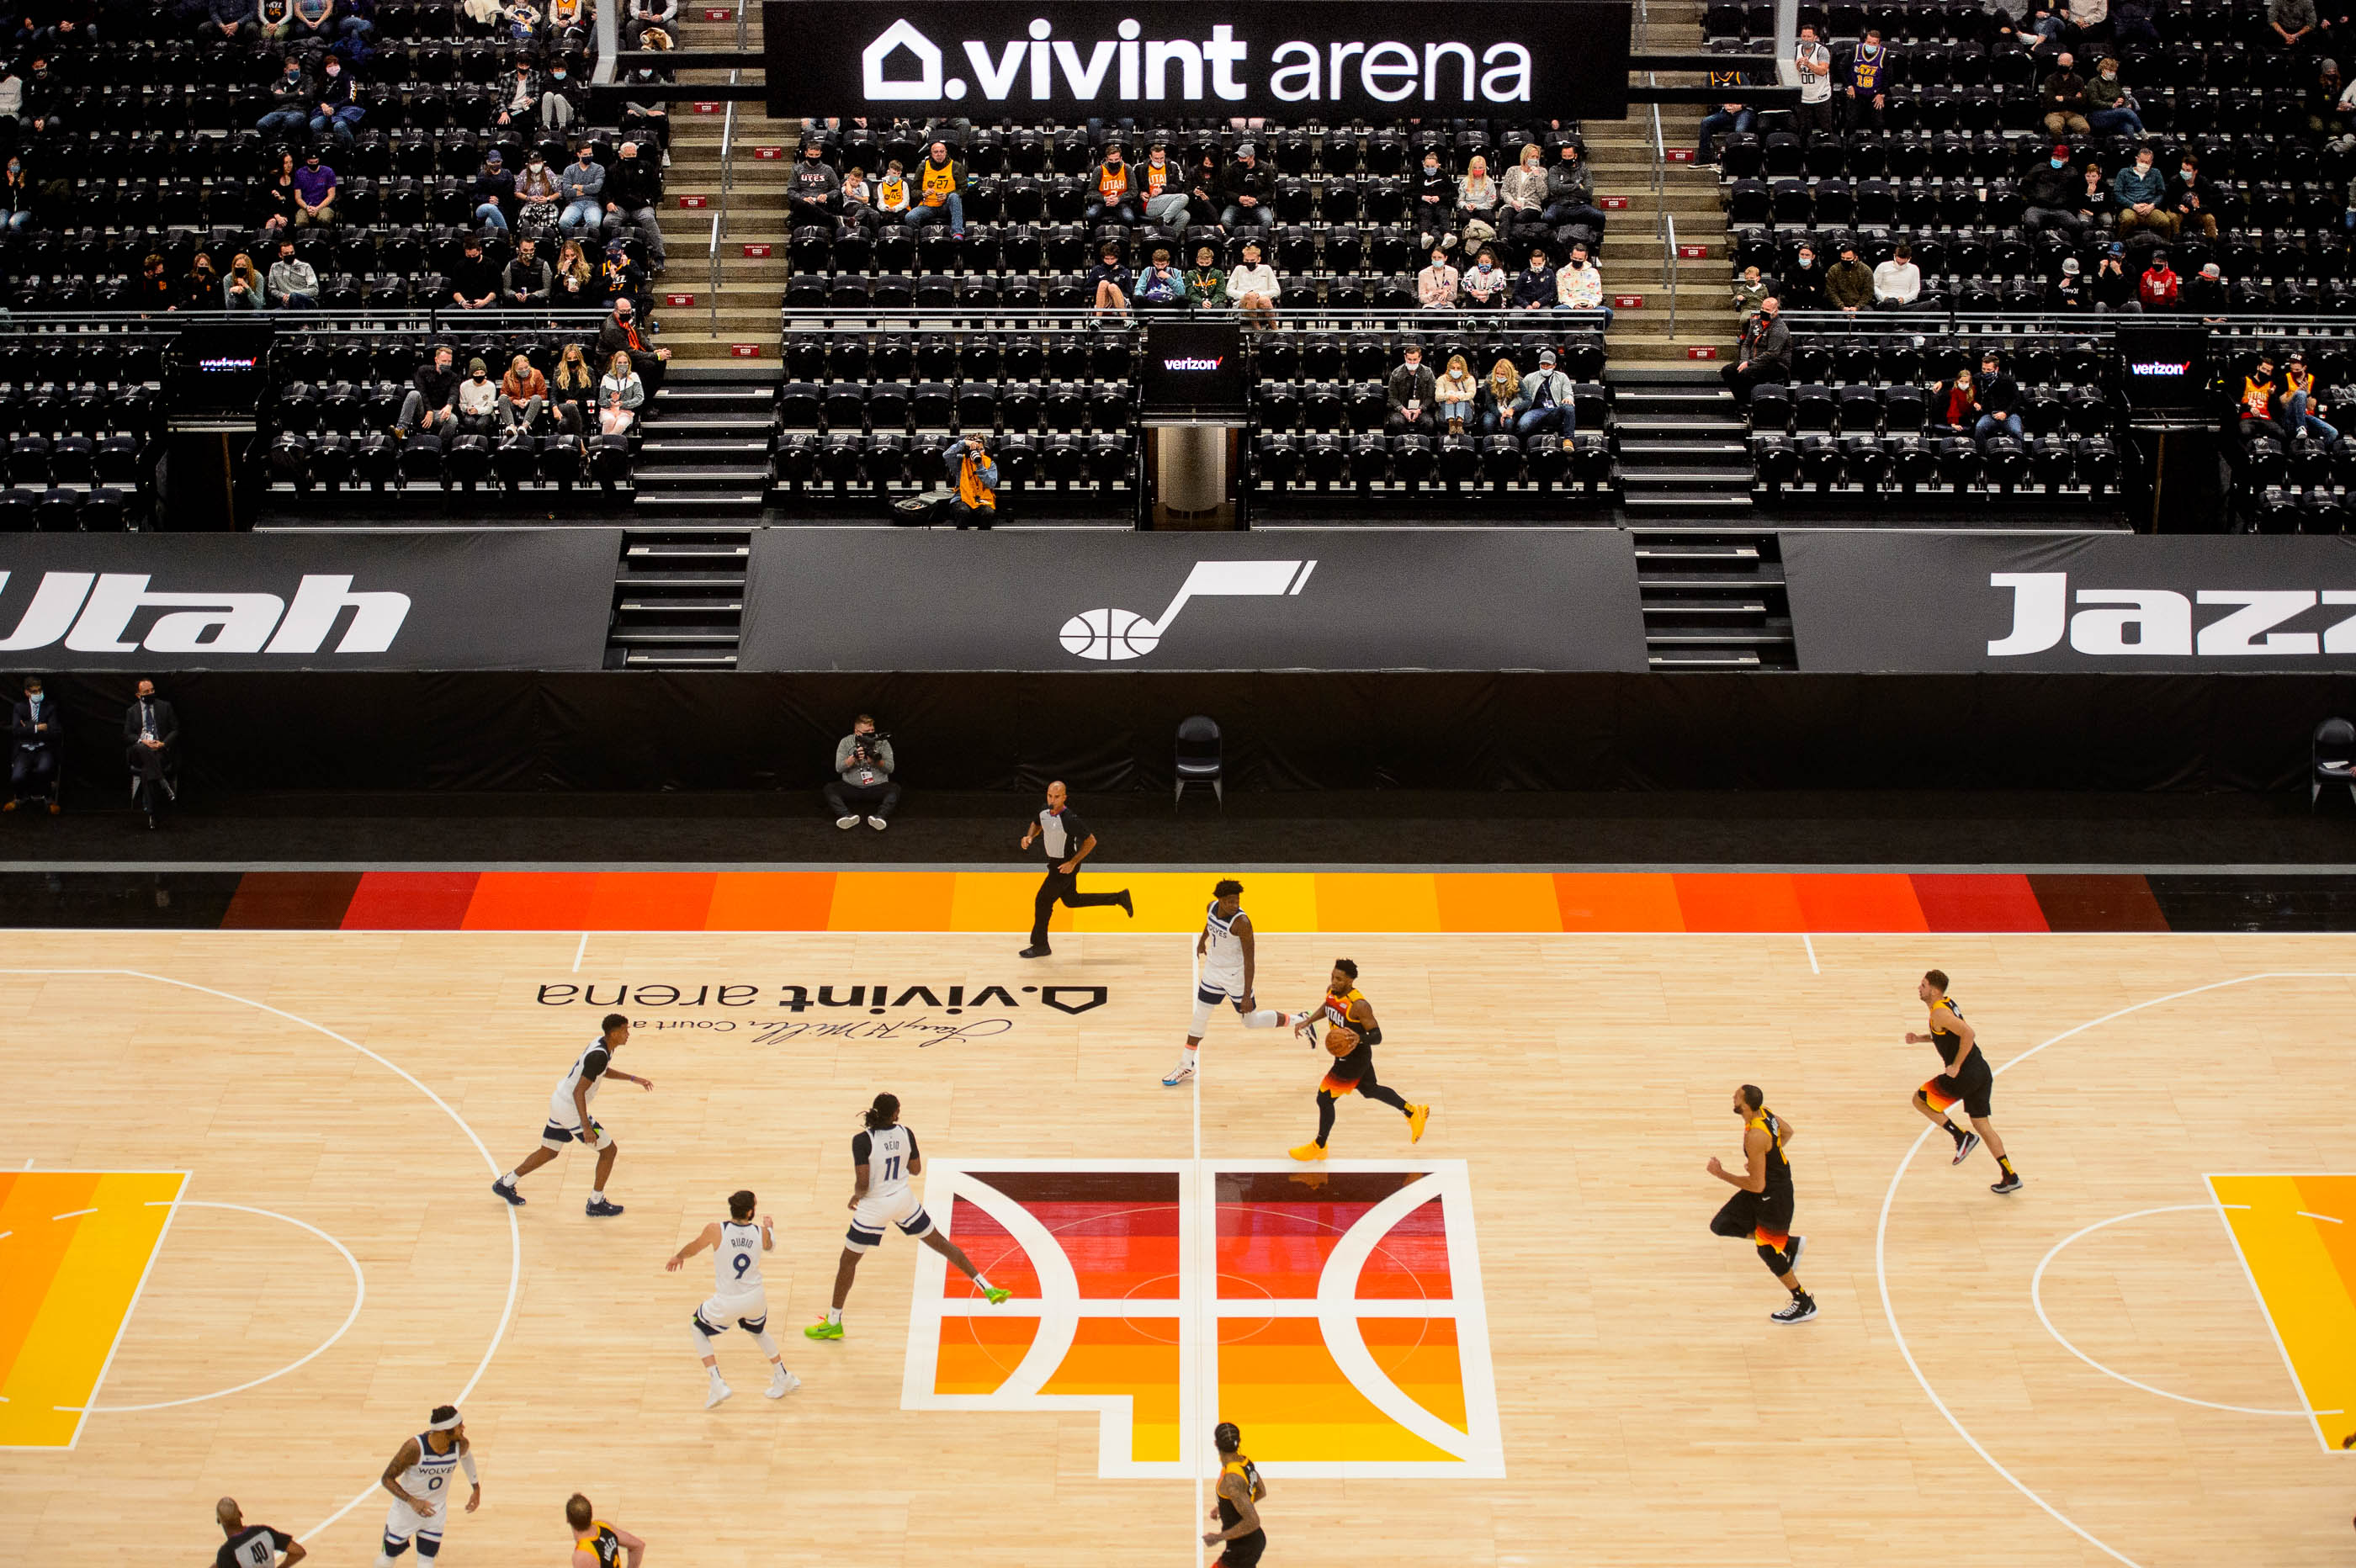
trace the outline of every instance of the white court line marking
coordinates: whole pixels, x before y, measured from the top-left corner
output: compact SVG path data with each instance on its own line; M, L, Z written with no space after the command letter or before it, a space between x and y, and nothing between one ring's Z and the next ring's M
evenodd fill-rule
M1216 1345L1210 1345L1207 1356L1203 1351L1200 1224L1184 1226L1182 1243L1182 1292L1188 1319L1182 1356L1191 1351L1197 1359L1192 1388L1195 1408L1190 1427L1198 1432L1202 1409L1216 1409ZM1210 1549L1200 1541L1206 1514L1204 1469L1199 1463L1194 1468L1194 1512L1187 1534L1197 1568L1204 1568ZM1193 1084L1193 1167L1199 1181L1202 1166L1202 1067L1199 1055ZM1199 987L1201 957L1189 942L1191 987ZM1190 1441L1182 1436L1182 1457ZM1211 1385L1207 1391L1200 1385L1207 1379Z
M369 1058L409 1083L448 1116L474 1147L495 1176L502 1171L475 1131L447 1102L407 1071L379 1053L323 1025L273 1006L202 985L134 969L93 968L90 969L0 969L0 975L109 976L143 979L236 1002L308 1028ZM463 1403L482 1380L512 1320L520 1286L520 1233L513 1205L507 1209L510 1235L510 1278L500 1317L482 1358L454 1402ZM380 1494L380 1485L373 1483L303 1535L305 1539L320 1535L360 1504ZM149 1262L162 1247L161 1234Z
M2344 1223L2342 1219L2301 1211L2296 1212L2301 1217L2308 1218L2311 1220L2337 1224ZM2235 1207L2247 1207L2245 1206L2232 1206Z
M576 974L580 971L585 952L586 944L588 940L588 933L584 931L581 935L571 971Z
M2062 1526L2111 1558L2132 1568L2143 1567L2067 1517L1995 1458L1944 1402L1922 1371L1900 1325L1890 1294L1886 1257L1888 1224L1898 1188L1934 1127L1927 1123L1897 1167L1886 1192L1877 1225L1875 1256L1877 1280L1885 1317L1902 1358L1928 1399L1970 1448L2014 1488ZM2255 974L2195 987L2122 1008L2051 1037L1993 1070L1997 1076L2064 1040L2138 1011L2213 990L2273 978L2349 978L2344 972L2273 972ZM2265 1313L2261 1296L2260 1310L2274 1333L2271 1314Z
M2130 1221L2156 1215L2217 1209L2247 1209L2248 1205L2222 1205L2214 1202L2158 1206L2095 1221L2056 1243L2040 1261L2032 1277L2031 1302L2040 1321L2055 1341L2089 1366L2126 1385L2160 1397L2218 1411L2264 1416L2286 1416L2301 1419L2343 1413L2340 1410L2281 1409L2237 1406L2182 1395L2128 1377L2083 1352L2053 1324L2041 1299L2042 1282L2050 1266L2064 1249L2093 1232Z
M1808 933L1802 933L1802 938L1811 967L1812 974L1821 974L1818 959L1814 948L1812 939Z
M365 1279L357 1259L339 1241L314 1225L278 1211L236 1204L184 1200L147 1201L146 1206L174 1208L198 1207L252 1214L275 1219L312 1232L336 1248L352 1270L355 1281L355 1298L347 1317L332 1336L301 1358L278 1370L228 1389L215 1392L168 1401L132 1405L53 1407L61 1411L107 1414L142 1413L203 1403L238 1393L291 1373L332 1348L356 1323L365 1301Z
M98 1212L98 1209L94 1207L58 1214L51 1216L52 1222L60 1221L67 1219L76 1218Z

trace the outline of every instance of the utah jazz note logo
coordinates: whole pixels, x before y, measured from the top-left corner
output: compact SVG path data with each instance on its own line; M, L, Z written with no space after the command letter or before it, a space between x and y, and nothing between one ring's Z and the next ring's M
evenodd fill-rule
M1339 1161L1310 1172L1289 1161L1007 1160L928 1166L927 1206L994 1284L1013 1288L1015 1299L992 1309L932 1251L919 1253L903 1406L980 1412L1092 1409L1101 1413L1098 1474L1105 1477L1192 1477L1208 1456L1201 1438L1220 1419L1243 1425L1256 1460L1271 1477L1502 1478L1504 1459L1468 1179L1463 1161Z

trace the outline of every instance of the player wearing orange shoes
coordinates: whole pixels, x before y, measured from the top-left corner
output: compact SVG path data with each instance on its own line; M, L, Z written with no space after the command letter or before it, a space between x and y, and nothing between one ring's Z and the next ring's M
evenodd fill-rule
M1355 987L1358 970L1352 959L1336 959L1329 981L1329 992L1318 1007L1301 1016L1295 1030L1312 1036L1321 1024L1327 1026L1323 1043L1334 1059L1318 1089L1319 1129L1315 1141L1290 1150L1295 1159L1309 1162L1324 1158L1334 1120L1336 1101L1353 1092L1399 1110L1408 1122L1411 1144L1419 1141L1430 1115L1430 1104L1409 1104L1399 1093L1376 1081L1372 1049L1382 1041L1381 1029L1370 1005Z

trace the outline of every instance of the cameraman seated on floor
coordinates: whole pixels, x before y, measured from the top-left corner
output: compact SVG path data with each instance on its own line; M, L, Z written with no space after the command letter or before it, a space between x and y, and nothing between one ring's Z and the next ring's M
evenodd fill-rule
M834 759L838 780L823 787L824 800L836 816L836 827L848 830L862 820L878 832L883 830L902 793L890 779L895 763L889 737L878 733L873 718L863 713L855 720L853 731L839 741Z

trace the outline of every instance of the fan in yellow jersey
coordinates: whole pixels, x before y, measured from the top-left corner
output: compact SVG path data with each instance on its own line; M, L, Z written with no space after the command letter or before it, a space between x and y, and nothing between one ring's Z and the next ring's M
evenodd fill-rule
M1255 1507L1269 1492L1254 1464L1240 1450L1240 1429L1234 1423L1220 1423L1213 1435L1222 1469L1215 1493L1214 1509L1221 1528L1202 1536L1204 1545L1224 1545L1226 1549L1211 1568L1256 1568L1266 1548L1268 1539Z
M1707 1162L1709 1174L1738 1189L1710 1222L1713 1234L1752 1240L1762 1262L1791 1293L1791 1302L1770 1316L1775 1322L1787 1325L1804 1322L1817 1315L1817 1303L1801 1285L1795 1272L1806 1238L1790 1232L1794 1211L1794 1194L1786 1147L1797 1130L1763 1106L1763 1092L1747 1083L1735 1092L1730 1107L1744 1125L1745 1173L1739 1176L1727 1170L1715 1156Z
M1295 1030L1312 1036L1320 1025L1326 1026L1325 1047L1334 1058L1318 1090L1319 1130L1314 1142L1290 1150L1294 1159L1309 1162L1324 1158L1333 1125L1337 1101L1353 1092L1397 1109L1408 1119L1411 1143L1419 1141L1430 1115L1430 1104L1410 1104L1398 1093L1376 1080L1372 1049L1382 1041L1382 1031L1369 1003L1355 987L1358 970L1352 959L1336 959L1329 979L1328 993L1316 1008L1297 1016Z
M633 1534L595 1518L594 1507L585 1496L575 1492L567 1501L564 1511L573 1534L573 1568L638 1568L646 1553L646 1541Z

